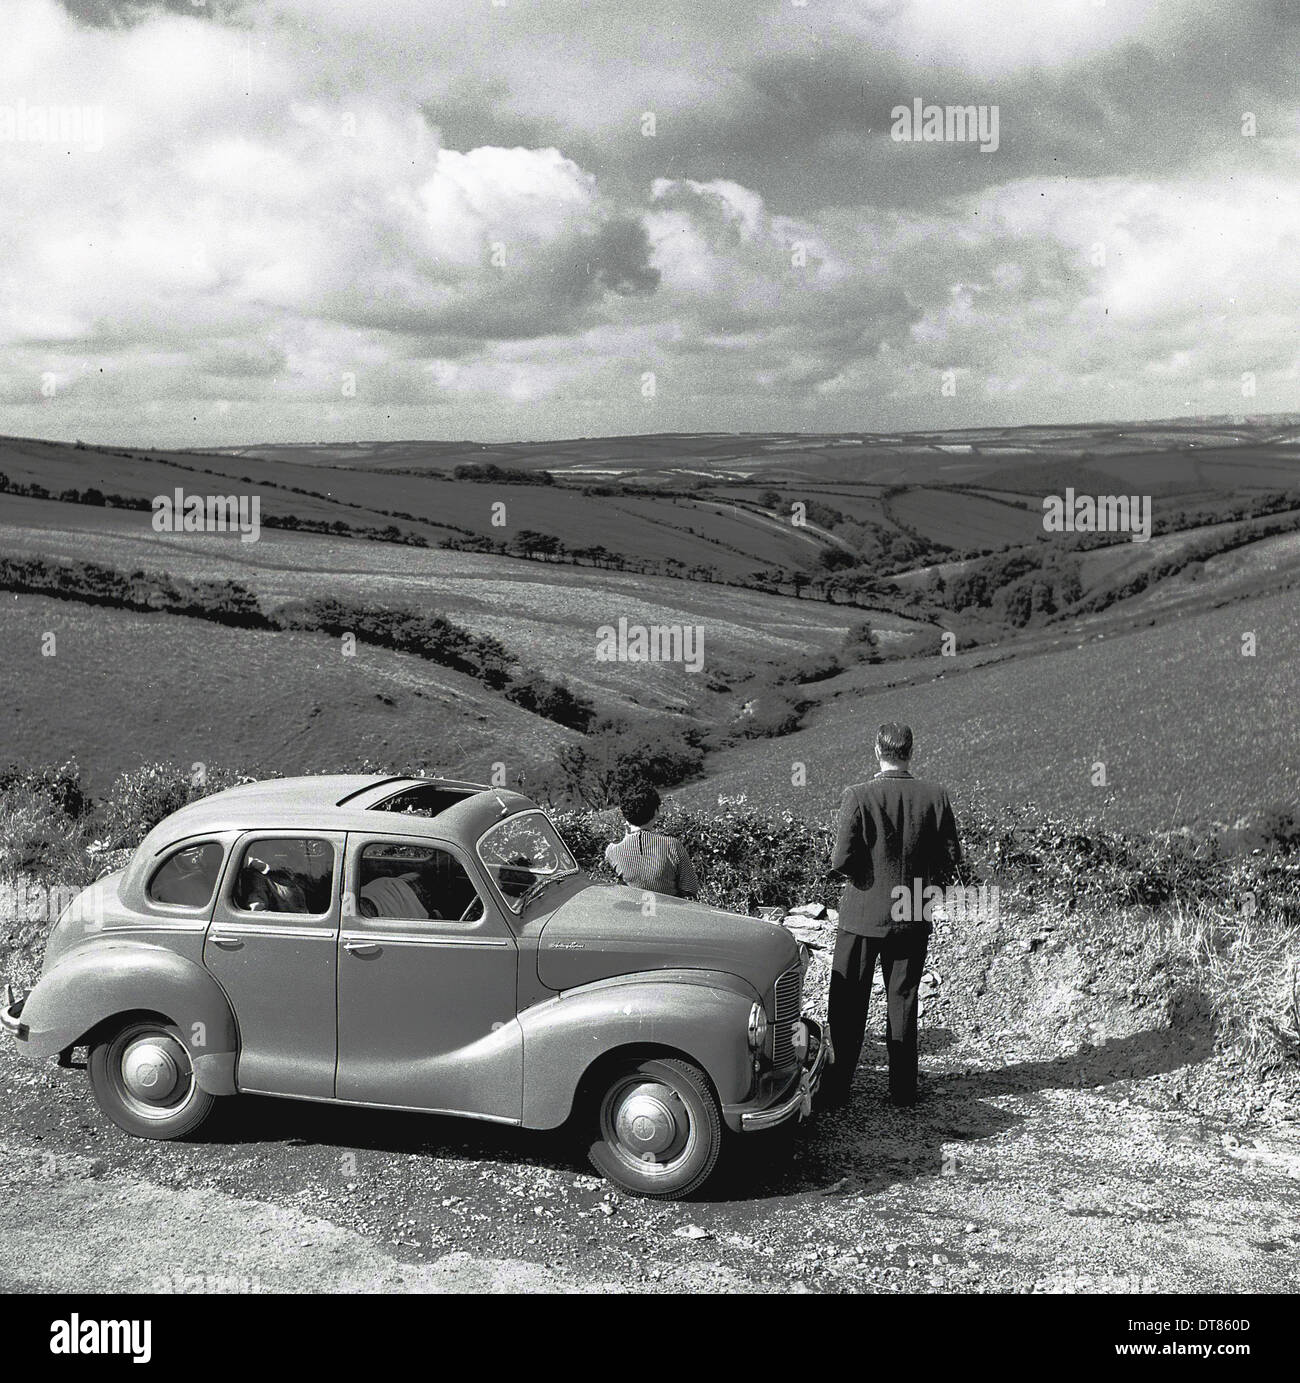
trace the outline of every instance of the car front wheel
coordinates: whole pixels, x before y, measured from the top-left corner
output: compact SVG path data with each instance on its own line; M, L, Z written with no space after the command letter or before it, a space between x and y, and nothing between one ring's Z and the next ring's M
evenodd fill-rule
M89 1079L97 1102L106 1116L125 1131L137 1136L162 1140L182 1138L196 1130L212 1110L216 1097L197 1086L191 1058L178 1028L158 1020L133 1020L90 1048Z
M589 1150L590 1163L606 1178L626 1191L653 1197L682 1197L699 1188L714 1170L722 1145L723 1127L717 1100L705 1074L686 1061L664 1058L630 1062L610 1075L599 1098L597 1135Z

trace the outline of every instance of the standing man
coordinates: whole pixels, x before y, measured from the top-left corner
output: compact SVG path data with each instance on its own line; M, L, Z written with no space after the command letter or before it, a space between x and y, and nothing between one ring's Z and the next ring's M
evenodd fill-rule
M870 780L845 790L830 868L847 879L842 895L829 996L829 1024L835 1060L822 1082L822 1106L835 1107L846 1103L861 1050L875 968L879 958L886 991L890 1102L902 1106L915 1104L917 1079L917 1002L931 925L923 910L916 917L914 903L928 886L945 886L960 865L961 855L953 811L944 787L912 777L913 733L907 724L881 724L874 745L880 771Z

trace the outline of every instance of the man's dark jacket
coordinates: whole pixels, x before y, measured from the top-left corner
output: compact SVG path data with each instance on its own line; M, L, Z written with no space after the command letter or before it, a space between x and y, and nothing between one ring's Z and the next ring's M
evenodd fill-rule
M922 895L927 886L944 886L952 880L962 859L954 815L946 790L940 785L920 780L903 770L885 770L868 781L846 789L842 801L837 837L831 862L832 870L847 877L839 908L839 930L865 936L928 935L931 925L908 904L903 921L894 917L897 888L905 888L912 899L916 880Z

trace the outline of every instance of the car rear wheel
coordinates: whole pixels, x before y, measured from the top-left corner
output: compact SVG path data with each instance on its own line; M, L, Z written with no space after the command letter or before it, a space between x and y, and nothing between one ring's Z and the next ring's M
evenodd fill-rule
M699 1188L714 1170L722 1146L723 1127L717 1100L705 1074L686 1061L664 1058L630 1062L609 1075L599 1099L596 1138L589 1150L590 1163L606 1178L626 1191L652 1197L682 1197Z
M132 1135L155 1139L181 1139L196 1130L212 1110L216 1097L198 1087L188 1050L178 1028L158 1020L131 1020L90 1048L89 1078L97 1103L110 1120Z

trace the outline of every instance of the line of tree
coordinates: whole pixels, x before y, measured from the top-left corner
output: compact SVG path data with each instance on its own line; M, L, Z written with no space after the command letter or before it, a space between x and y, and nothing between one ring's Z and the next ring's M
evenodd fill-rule
M233 580L192 581L168 574L136 570L128 573L92 562L58 562L36 557L0 557L0 588L143 612L165 611L242 627L272 628L251 590Z
M395 523L382 526L353 524L341 519L328 520L268 512L259 516L262 527L334 536L343 536L427 548L431 544L423 535L399 528ZM37 482L16 482L0 472L0 492L22 497L134 511L150 511L153 506L152 499L101 491L96 487L81 489L72 487L56 492ZM241 483L251 486L257 483L245 477ZM219 477L229 483L232 477Z
M533 470L503 467L490 462L457 464L452 471L452 478L459 481L468 481L472 483L491 483L512 485L553 486L555 482L552 473L543 469Z
M1138 570L1123 581L1081 601L1068 613L1075 614L1100 612L1121 600L1138 594L1156 582L1216 556L1265 538L1300 531L1300 511L1292 511L1264 523L1234 524L1225 531L1211 533L1192 541L1153 564Z
M535 669L520 665L514 655L494 637L474 634L440 615L429 615L399 607L385 607L357 604L327 596L292 602L276 611L274 618L280 628L325 632L337 636L350 633L366 643L413 655L471 675L518 706L584 734L596 719L595 705L563 683L549 678Z
M688 563L672 557L653 558L612 551L600 543L571 548L554 535L524 528L506 539L495 539L462 527L392 510L392 518L428 524L465 536L439 538L434 545L422 534L399 528L395 523L377 526L267 512L260 517L263 527L427 548L496 555L505 557L721 585L859 606L866 604L892 610L903 604L916 604L881 583L883 573L879 566L862 564L847 571L805 571L774 568L727 580L716 566L704 562ZM94 487L53 492L37 482L14 482L0 472L0 492L26 497L140 511L152 509L150 499L102 492ZM311 491L174 463L188 471L250 486L265 485L390 517L391 513ZM915 556L914 548L908 547L909 560ZM744 550L723 544L738 554Z
M987 611L1006 628L1023 628L1036 620L1100 612L1199 562L1260 539L1300 530L1300 513L1293 496L1275 494L1242 501L1228 509L1207 511L1220 517L1212 530L1154 561L1146 563L1120 581L1084 598L1079 553L1120 544L1129 546L1129 534L1085 533L1064 536L1060 542L1020 547L968 562L946 577L935 571L922 590L927 603L957 613L971 608ZM1162 533L1171 534L1210 522L1204 510L1187 509L1165 517ZM1224 521L1224 514L1234 515L1234 521Z

